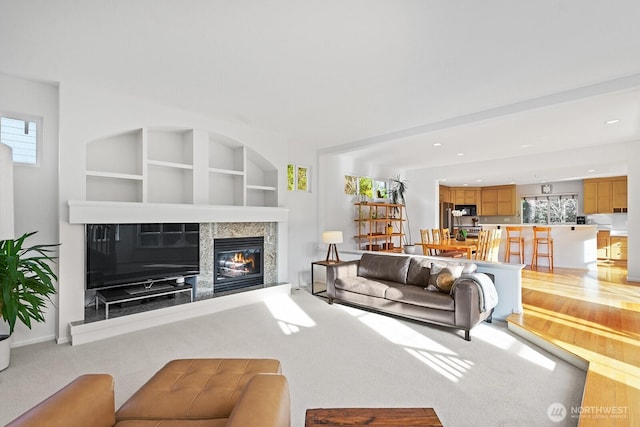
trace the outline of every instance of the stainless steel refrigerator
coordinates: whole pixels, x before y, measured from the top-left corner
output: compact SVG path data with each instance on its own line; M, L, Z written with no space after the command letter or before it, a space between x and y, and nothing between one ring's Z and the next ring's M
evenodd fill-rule
M454 203L442 202L440 204L440 228L447 228L452 232L454 227L455 227L452 212L454 209Z

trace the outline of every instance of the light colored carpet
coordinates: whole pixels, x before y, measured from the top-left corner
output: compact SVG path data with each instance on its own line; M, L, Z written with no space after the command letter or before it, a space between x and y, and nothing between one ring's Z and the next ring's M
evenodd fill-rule
M293 290L291 296L282 296L260 303L79 346L59 345L50 342L12 349L11 367L0 373L0 426L4 424L83 373L102 372L111 374L115 377L117 407L170 359L197 357L270 357L280 359L290 383L292 403L292 426L303 426L306 408L333 407L433 407L445 426L542 426L577 425L577 420L570 417L559 423L550 421L546 411L552 403L561 403L567 408L579 406L585 379L585 373L510 333L503 322L479 325L472 332L472 342L466 342L459 331L404 321L335 304L331 305L303 290Z

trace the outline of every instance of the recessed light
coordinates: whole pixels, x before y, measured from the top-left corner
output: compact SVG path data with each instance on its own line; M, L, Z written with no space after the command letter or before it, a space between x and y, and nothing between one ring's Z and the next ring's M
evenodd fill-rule
M442 145L441 143L434 143L433 146L438 147Z
M448 180L445 178L443 178L438 181L442 182L446 182Z
M620 122L620 120L618 119L613 119L603 122L607 125L615 124Z
M464 156L464 153L457 153L457 156Z
M482 179L476 179L476 182L482 182Z
M466 183L462 185L465 186L465 187L470 185Z
M589 173L593 173L597 171L594 169L590 169L586 171Z
M523 148L529 148L533 146L532 144L524 144L519 147Z

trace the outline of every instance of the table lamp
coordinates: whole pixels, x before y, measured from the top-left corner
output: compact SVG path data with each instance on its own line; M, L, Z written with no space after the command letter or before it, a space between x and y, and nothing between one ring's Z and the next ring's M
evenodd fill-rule
M322 242L329 244L326 260L326 262L340 262L336 245L338 243L343 243L343 235L342 231L326 231L322 233ZM333 258L335 253L335 259Z
M0 142L0 241L14 239L15 235L14 230L14 207L13 184L13 169L12 148Z

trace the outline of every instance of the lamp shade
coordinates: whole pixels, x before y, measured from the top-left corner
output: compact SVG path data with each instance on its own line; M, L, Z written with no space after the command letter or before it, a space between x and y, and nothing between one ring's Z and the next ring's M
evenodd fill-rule
M326 231L322 233L322 242L325 243L332 244L343 243L343 235L342 231Z
M14 227L14 207L13 184L13 169L12 148L0 142L0 240L7 240L15 238Z

